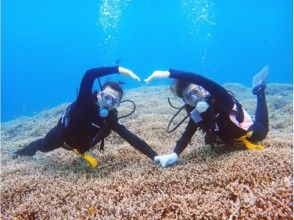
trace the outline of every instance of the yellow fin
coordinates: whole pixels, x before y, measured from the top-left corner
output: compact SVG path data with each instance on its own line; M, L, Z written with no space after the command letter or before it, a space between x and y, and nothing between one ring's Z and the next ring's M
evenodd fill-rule
M246 133L246 137L251 137L253 135L253 131L250 131Z
M81 153L76 149L71 150L78 155L81 156Z
M243 143L249 151L250 150L263 150L264 148L265 147L261 145L257 145L252 143L245 138L250 137L251 137L253 133L253 131L249 131L251 132L245 133L247 134L237 139L239 141L243 142Z
M82 157L88 164L90 166L93 168L96 168L98 164L98 160L91 155L87 153L84 153L82 156Z
M87 153L81 154L77 149L73 149L73 152L82 157L87 163L90 167L95 168L96 168L98 164L98 160L96 158L91 155Z

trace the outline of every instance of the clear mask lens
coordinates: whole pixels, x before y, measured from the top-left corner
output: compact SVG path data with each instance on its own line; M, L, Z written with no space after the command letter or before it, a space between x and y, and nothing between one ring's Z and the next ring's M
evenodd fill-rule
M103 92L101 92L100 97L101 95L99 102L99 104L102 108L102 106L108 109L109 110L116 108L119 106L119 100L115 97L114 97L111 95L107 93Z
M105 107L109 107L113 105L114 103L114 98L112 96L108 95L104 95L102 98L103 102L103 104Z
M185 95L184 97L183 95L183 99L185 103L192 106L196 106L199 101L203 99L198 95L197 91L192 90L186 94Z

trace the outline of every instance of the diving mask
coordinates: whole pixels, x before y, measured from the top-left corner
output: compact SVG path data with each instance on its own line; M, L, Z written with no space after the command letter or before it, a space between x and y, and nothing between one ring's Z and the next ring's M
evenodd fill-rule
M183 93L182 97L184 102L189 105L192 106L196 107L198 102L205 101L206 101L206 97L209 93L204 89L200 86L194 84L190 84L183 92Z
M107 117L108 115L108 111L109 111L118 107L120 103L120 97L118 92L114 91L113 91L104 90L100 92L97 97L98 99L98 104L100 107L99 113L101 117Z

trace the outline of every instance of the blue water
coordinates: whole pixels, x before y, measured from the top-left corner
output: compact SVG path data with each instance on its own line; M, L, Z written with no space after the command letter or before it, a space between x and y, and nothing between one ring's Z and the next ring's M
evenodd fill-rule
M1 9L2 43L1 76L2 80L1 89L1 113L2 121L10 120L23 115L31 115L43 109L53 107L61 103L73 101L76 95L76 90L85 71L90 68L94 67L114 65L115 61L120 61L120 65L130 68L144 80L153 70L173 68L200 73L215 80L220 83L238 82L250 87L252 76L265 65L269 63L270 69L269 83L292 83L292 62L293 58L292 29L292 0L281 1L265 0L254 1L250 0L198 0L177 0L159 1L149 0L139 1L135 0L67 1L53 0L49 1L21 0L3 0ZM124 88L139 87L145 84L121 77L127 84ZM158 85L169 81L157 81L150 85Z

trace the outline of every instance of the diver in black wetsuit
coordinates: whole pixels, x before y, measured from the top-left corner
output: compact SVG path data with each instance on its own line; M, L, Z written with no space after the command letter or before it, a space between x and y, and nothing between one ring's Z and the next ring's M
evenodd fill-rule
M184 107L190 117L188 124L184 132L178 141L174 149L174 153L155 157L155 161L159 163L164 167L172 165L178 161L180 155L186 147L197 129L201 129L205 134L205 143L213 146L220 143L227 144L237 141L242 141L249 150L259 149L263 149L263 146L252 144L255 142L263 140L266 136L269 130L268 119L268 114L265 94L266 82L266 78L268 74L268 68L266 65L259 73L254 76L253 81L253 94L257 96L257 105L254 123L249 115L245 110L240 103L235 99L231 93L221 86L213 81L202 76L192 73L179 71L171 69L168 71L156 71L144 81L147 83L156 78L174 78L176 83L174 90L179 97L186 103Z
M99 142L104 140L110 133L113 130L128 142L132 146L153 160L157 154L148 144L132 133L124 126L118 122L118 113L116 108L119 106L123 93L123 91L119 84L114 82L107 82L101 87L102 91L96 94L95 95L92 91L94 80L100 77L110 74L119 73L123 75L129 76L139 81L141 79L131 71L122 67L115 66L115 67L94 68L87 71L82 79L78 96L75 102L68 106L64 115L58 122L56 126L49 131L45 137L32 142L27 146L15 152L15 156L33 156L37 151L48 152L61 147L72 150L83 157L92 167L97 166L97 160L90 155L86 153L90 148L95 146Z

